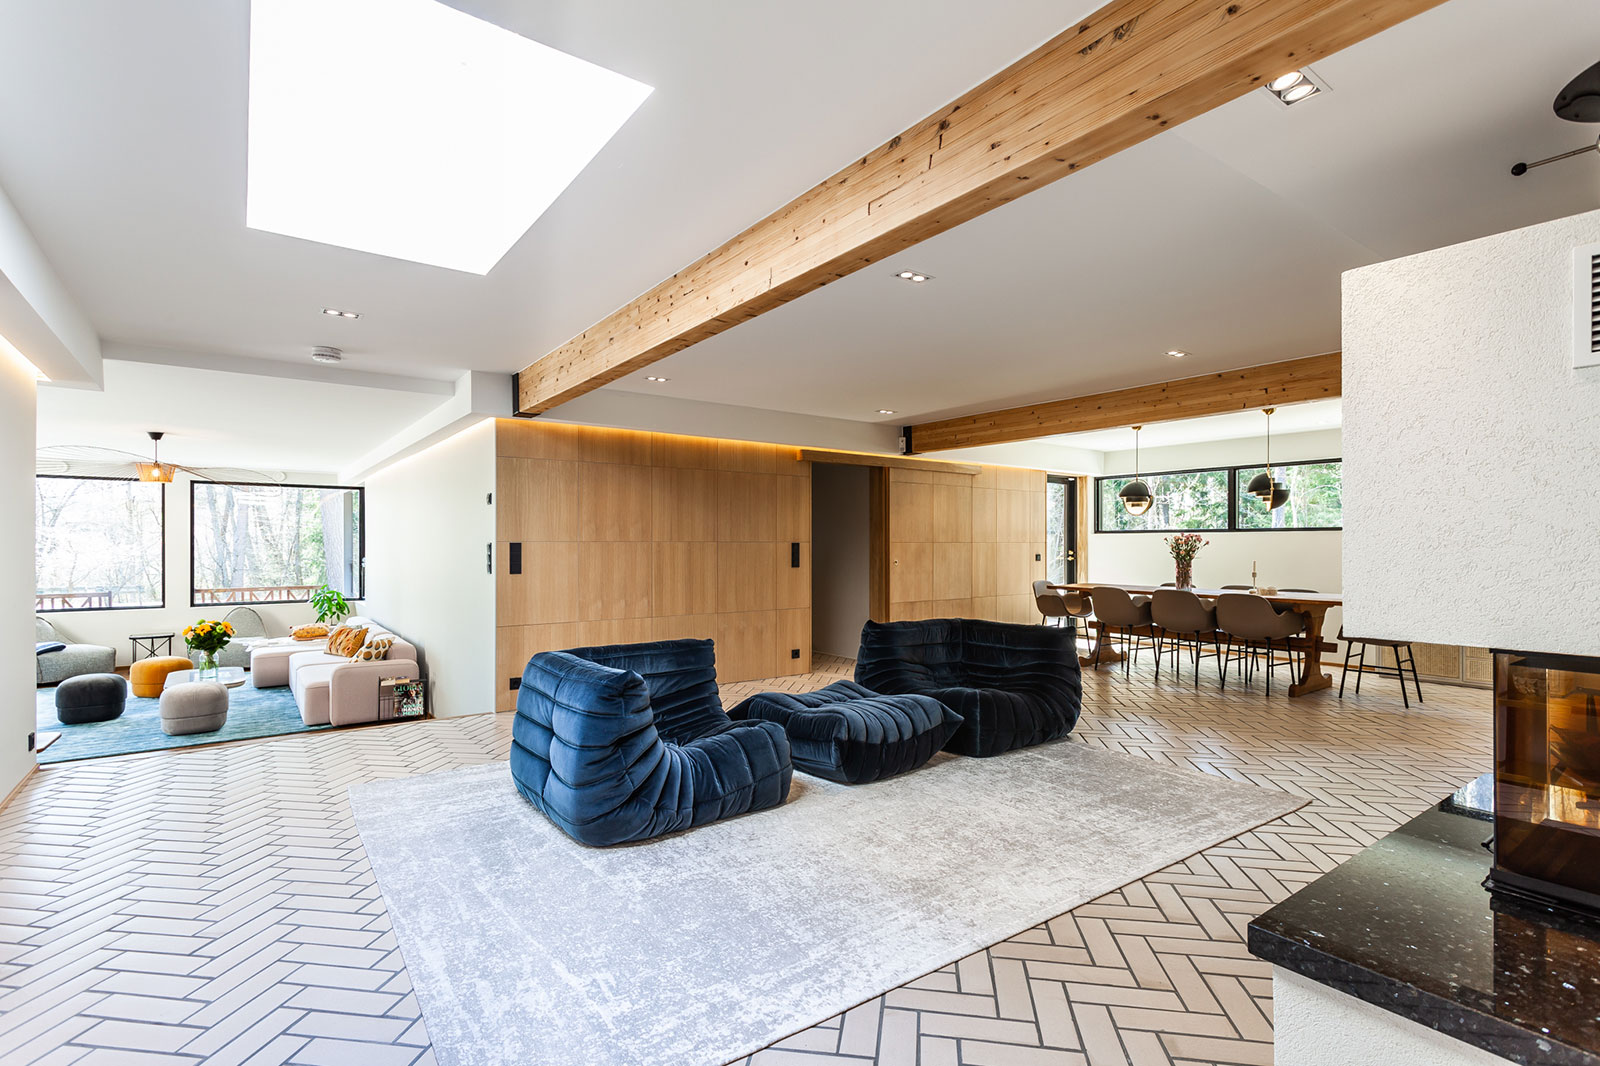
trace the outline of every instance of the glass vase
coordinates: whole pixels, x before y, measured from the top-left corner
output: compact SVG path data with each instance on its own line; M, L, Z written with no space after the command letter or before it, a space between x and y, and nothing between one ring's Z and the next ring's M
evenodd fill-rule
M1175 586L1179 589L1193 589L1192 563L1177 562L1176 567Z
M218 668L216 650L204 650L202 653L203 657L199 669L203 673L215 674Z

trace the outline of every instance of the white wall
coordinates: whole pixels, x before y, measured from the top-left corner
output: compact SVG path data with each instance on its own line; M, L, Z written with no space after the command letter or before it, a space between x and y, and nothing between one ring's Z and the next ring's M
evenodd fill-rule
M1195 557L1194 580L1201 587L1250 583L1252 563L1256 565L1261 584L1339 592L1343 590L1342 535L1339 531L1205 532L1210 543ZM1174 579L1175 568L1161 533L1091 534L1087 550L1088 580L1158 585ZM1264 437L1140 450L1139 465L1144 472L1214 466L1256 465L1264 460L1266 445ZM1272 437L1272 456L1275 462L1338 458L1342 455L1339 429ZM1135 459L1131 451L1106 453L1104 468L1108 475L1132 474ZM1325 632L1330 639L1338 632L1342 612L1333 608L1325 620ZM1088 507L1094 507L1092 480ZM1348 528L1348 492L1346 488L1346 524Z
M418 645L423 655L433 713L440 717L489 712L495 709L496 653L495 582L486 567L486 550L495 539L495 510L486 500L496 484L495 425L490 418L370 476L367 481L367 600L364 612Z
M852 658L858 654L862 627L870 616L870 469L863 467L813 462L811 480L813 496L812 562L813 594L812 604L813 648L815 652Z
M1352 626L1375 636L1573 654L1600 655L1600 518L1600 373L1572 371L1573 248L1600 240L1599 211L1352 271L1344 275L1343 302L1347 608Z
M64 640L108 646L116 650L118 666L127 666L131 660L130 636L134 634L174 633L172 654L187 655L179 635L184 627L201 618L221 618L233 607L220 605L192 606L190 503L192 477L181 472L165 488L165 526L164 607L150 608L49 612L43 615L57 627ZM294 625L314 621L315 613L309 604L250 604L261 616L269 636L285 636ZM333 484L333 478L327 474L284 473L287 482L297 484ZM355 613L364 613L360 602L354 604ZM30 483L28 491L31 500L33 488Z
M37 674L28 649L33 644L34 558L33 460L35 431L36 389L32 373L10 358L0 358L0 499L12 501L0 511L0 680L0 799L4 798L34 766L34 756L27 750L27 738L35 724L34 680Z

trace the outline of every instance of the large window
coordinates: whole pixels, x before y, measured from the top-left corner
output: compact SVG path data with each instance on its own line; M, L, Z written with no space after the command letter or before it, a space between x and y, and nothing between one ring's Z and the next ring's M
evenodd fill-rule
M1279 508L1272 510L1245 490L1251 479L1263 471L1263 467L1236 468L1235 475L1237 490L1237 528L1245 530L1294 529L1342 529L1342 464L1334 461L1287 464L1273 467L1274 476L1290 490L1289 500Z
M160 607L164 604L164 485L125 479L56 476L36 477L36 609L40 611L91 610Z
M307 601L315 590L326 583L352 600L362 598L363 496L361 488L193 482L192 487L193 605Z
M1274 465L1274 474L1291 492L1287 503L1273 511L1244 490L1252 478L1265 468L1257 466L1141 474L1155 498L1151 508L1142 516L1131 515L1119 501L1118 492L1134 478L1130 476L1099 477L1096 481L1096 531L1102 533L1120 532L1326 530L1342 528L1341 463L1340 459Z
M1128 512L1118 497L1119 491L1134 479L1130 476L1098 479L1098 532L1202 531L1220 531L1229 529L1229 472L1225 468L1143 474L1143 478L1155 498L1152 507L1142 515L1136 516Z
M1074 567L1069 566L1068 554L1071 537L1070 530L1075 518L1070 512L1069 502L1075 487L1069 478L1052 475L1047 480L1047 577L1052 584L1063 584L1075 578Z

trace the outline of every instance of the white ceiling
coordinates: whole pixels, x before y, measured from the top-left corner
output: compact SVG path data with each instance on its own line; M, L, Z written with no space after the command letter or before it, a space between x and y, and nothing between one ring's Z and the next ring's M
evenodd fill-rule
M1139 447L1148 448L1263 437L1267 430L1267 418L1259 411L1254 410L1144 425L1139 434ZM1341 399L1329 399L1276 408L1271 420L1271 431L1274 436L1341 428ZM1132 451L1135 435L1130 427L1042 437L1036 443L1080 448L1103 452Z
M830 416L905 423L1338 350L1342 270L1600 207L1600 157L1588 156L1512 178L1511 164L1592 143L1597 129L1556 119L1550 103L1567 80L1596 60L1600 5L1589 0L1451 0L1442 6L1313 66L1332 90L1287 110L1260 90L1090 168L656 364L667 385L650 385L636 374L613 387ZM914 286L892 276L903 267L930 273L935 280ZM1163 354L1171 347L1193 353L1179 364Z
M0 179L72 292L106 340L211 353L304 361L312 344L341 346L351 368L452 378L465 369L506 371L520 368L1061 30L1096 0L1007 0L1004 17L965 0L923 0L914 7L832 0L786 5L699 0L451 0L459 8L656 89L584 173L485 278L244 228L248 25L247 0L0 0ZM324 305L360 311L358 322L321 316Z
M38 446L88 446L149 455L148 430L164 431L161 459L185 465L238 467L268 471L331 473L350 468L370 450L442 402L439 395L173 366L106 360L104 391L41 386L38 401Z
M657 89L596 160L486 278L245 229L244 186L248 10L246 0L0 0L0 181L112 350L177 349L241 368L260 358L304 366L312 344L345 348L349 370L452 379L464 369L514 371L1047 38L1098 1L1012 0L1003 11L955 0L926 0L915 8L832 0L781 8L706 0L451 0L456 6ZM1586 157L1511 178L1510 163L1581 146L1595 130L1555 119L1549 101L1568 78L1594 61L1600 6L1588 0L1454 0L1314 67L1332 91L1288 111L1256 93L656 365L664 386L629 378L609 388L863 421L898 423L1170 378L1334 350L1339 346L1339 272L1355 266L1600 206L1600 158ZM302 435L224 418L208 429L201 416L230 410L242 387L227 377L184 371L142 411L218 450L230 432L242 456L264 439L280 446ZM340 413L370 419L317 390L270 382L260 394L314 428ZM391 418L439 400L405 395L368 406ZM127 424L123 398L104 411L139 441L146 426ZM892 277L903 266L935 275L920 287ZM324 305L363 312L353 323L319 314ZM72 412L75 427L100 432L103 420ZM42 425L67 411L42 400ZM1175 346L1194 353L1178 364L1161 353Z

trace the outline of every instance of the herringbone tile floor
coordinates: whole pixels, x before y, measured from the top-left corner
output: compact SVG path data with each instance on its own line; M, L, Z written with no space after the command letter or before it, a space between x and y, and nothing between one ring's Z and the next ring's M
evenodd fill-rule
M433 1063L428 1039L349 812L345 789L351 782L436 771L505 757L509 716L485 715L71 764L41 771L0 814L0 1061L8 1066L208 1063L367 1066ZM1085 711L1076 740L1302 795L1310 805L860 1006L745 1060L751 1066L1085 1066L1175 1066L1271 1063L1270 971L1244 950L1243 927L1254 916L1487 767L1490 738L1486 692L1430 686L1426 704L1402 710L1393 682L1376 681L1342 704L1329 691L1294 701L1232 686L1226 691L1105 670L1085 676ZM728 704L765 687L812 688L849 672L849 661L819 659L815 675L724 687Z

